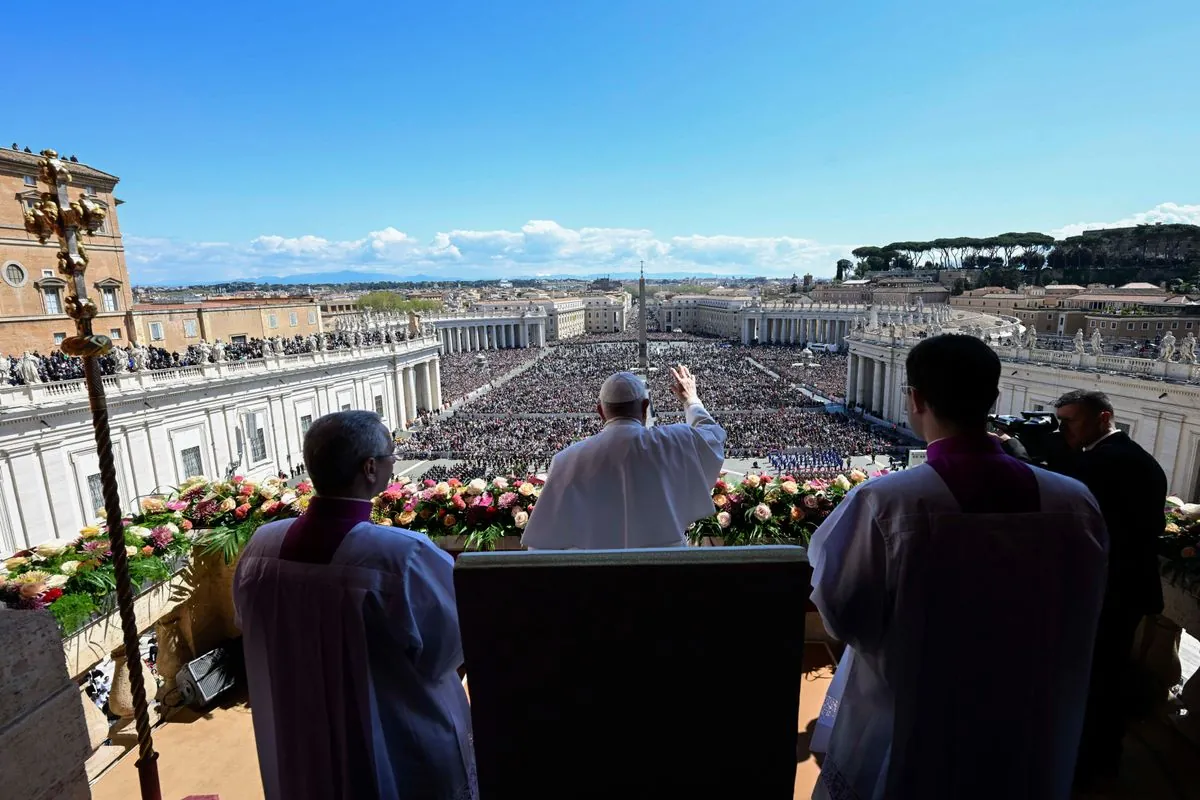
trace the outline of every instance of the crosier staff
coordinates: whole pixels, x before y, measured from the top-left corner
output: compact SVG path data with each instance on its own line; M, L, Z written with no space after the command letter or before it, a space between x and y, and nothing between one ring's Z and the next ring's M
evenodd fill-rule
M66 298L66 311L76 322L76 335L65 339L60 346L65 355L82 357L97 449L104 505L115 573L117 598L127 660L131 664L130 675L139 753L137 763L142 800L162 800L155 752L153 746L133 602L120 500L108 419L108 413L99 359L110 352L113 346L109 337L93 333L92 320L98 312L94 302L88 298L84 276L88 262L86 250L80 239L81 229L91 236L106 218L104 208L84 196L71 203L67 191L72 179L67 167L54 150L41 151L40 176L48 189L24 216L25 229L44 244L52 237L57 238L59 271L70 280L74 293Z

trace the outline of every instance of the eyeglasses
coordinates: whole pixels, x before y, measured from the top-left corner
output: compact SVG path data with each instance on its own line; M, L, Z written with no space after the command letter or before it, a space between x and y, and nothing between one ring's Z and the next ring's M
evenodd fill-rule
M390 452L372 457L378 460L389 458L395 459L399 458L400 452L400 447L397 443Z

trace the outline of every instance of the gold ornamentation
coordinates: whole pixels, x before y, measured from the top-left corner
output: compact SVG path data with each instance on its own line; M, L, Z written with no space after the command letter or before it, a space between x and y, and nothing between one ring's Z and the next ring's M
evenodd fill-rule
M61 348L64 353L71 356L90 357L95 357L108 354L112 349L113 344L109 337L101 334L93 334L89 336L74 336L66 338L61 344Z
M88 258L85 251L77 245L77 247L80 251L74 257L62 250L58 251L59 270L63 275L73 276L76 274L82 274L86 269L88 262Z
M59 234L59 227L61 219L59 206L53 195L47 192L42 194L40 199L34 203L32 209L25 211L24 220L26 230L37 237L40 243L44 243L51 237Z
M76 295L67 297L65 305L67 314L71 317L77 320L82 319L91 319L95 317L98 312L94 302L89 298L79 299Z

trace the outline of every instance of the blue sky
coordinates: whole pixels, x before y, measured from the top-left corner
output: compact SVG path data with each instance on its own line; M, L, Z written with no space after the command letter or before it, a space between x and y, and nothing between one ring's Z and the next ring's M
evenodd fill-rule
M34 55L49 44L30 26L5 26L0 45L16 57L0 90L7 138L38 149L51 145L120 176L121 220L135 280L159 282L199 270L215 278L349 269L461 277L627 269L644 257L650 270L828 274L849 247L894 240L1162 219L1200 222L1200 4L1171 0L980 4L941 2L590 2L287 3L218 1L137 9L64 2L56 22L73 113L55 115L30 99L29 88L52 86L53 63ZM69 43L73 17L87 34L78 46Z

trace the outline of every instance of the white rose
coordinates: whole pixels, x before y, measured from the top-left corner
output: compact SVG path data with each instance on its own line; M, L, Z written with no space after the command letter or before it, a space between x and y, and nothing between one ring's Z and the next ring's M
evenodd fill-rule
M134 539L140 542L151 535L151 531L143 526L131 526L125 529L125 534L127 538Z
M467 486L467 493L471 495L480 495L487 489L487 482L481 478L477 478L470 481Z
M852 486L850 480L844 475L839 474L833 481L833 486L843 491L848 491Z
M290 505L295 501L297 496L294 492L289 491L284 493L281 497L280 502L285 505Z
M794 481L784 481L779 485L783 492L792 495L797 494L799 490L798 484Z
M760 485L761 481L760 477L756 474L752 474L745 475L743 482L746 485L752 488L756 488Z
M505 478L501 477L497 477L493 479L492 484L494 488L501 491L505 490L509 487L509 483Z
M259 494L266 499L274 499L279 493L278 488L269 484L265 484L259 487Z
M62 574L67 576L74 575L77 571L81 562L72 560L63 562L60 566L60 570Z
M134 546L129 546L127 545L125 549L127 557L135 557L138 552L138 548Z
M162 527L164 527L171 532L173 536L178 535L180 531L179 527L172 523L167 523Z
M34 550L38 555L47 558L51 558L60 555L66 551L71 542L69 541L54 540L37 545Z
M529 517L528 513L523 511L519 511L514 514L514 523L518 529L523 529L527 524Z
M58 574L50 576L46 581L45 586L49 589L59 588L60 589L66 585L69 579L66 575Z
M528 497L534 495L535 488L532 483L526 482L521 485L518 489L518 494L524 497Z
M1180 506L1176 512L1181 518L1190 521L1200 519L1200 504L1194 503L1188 503Z

